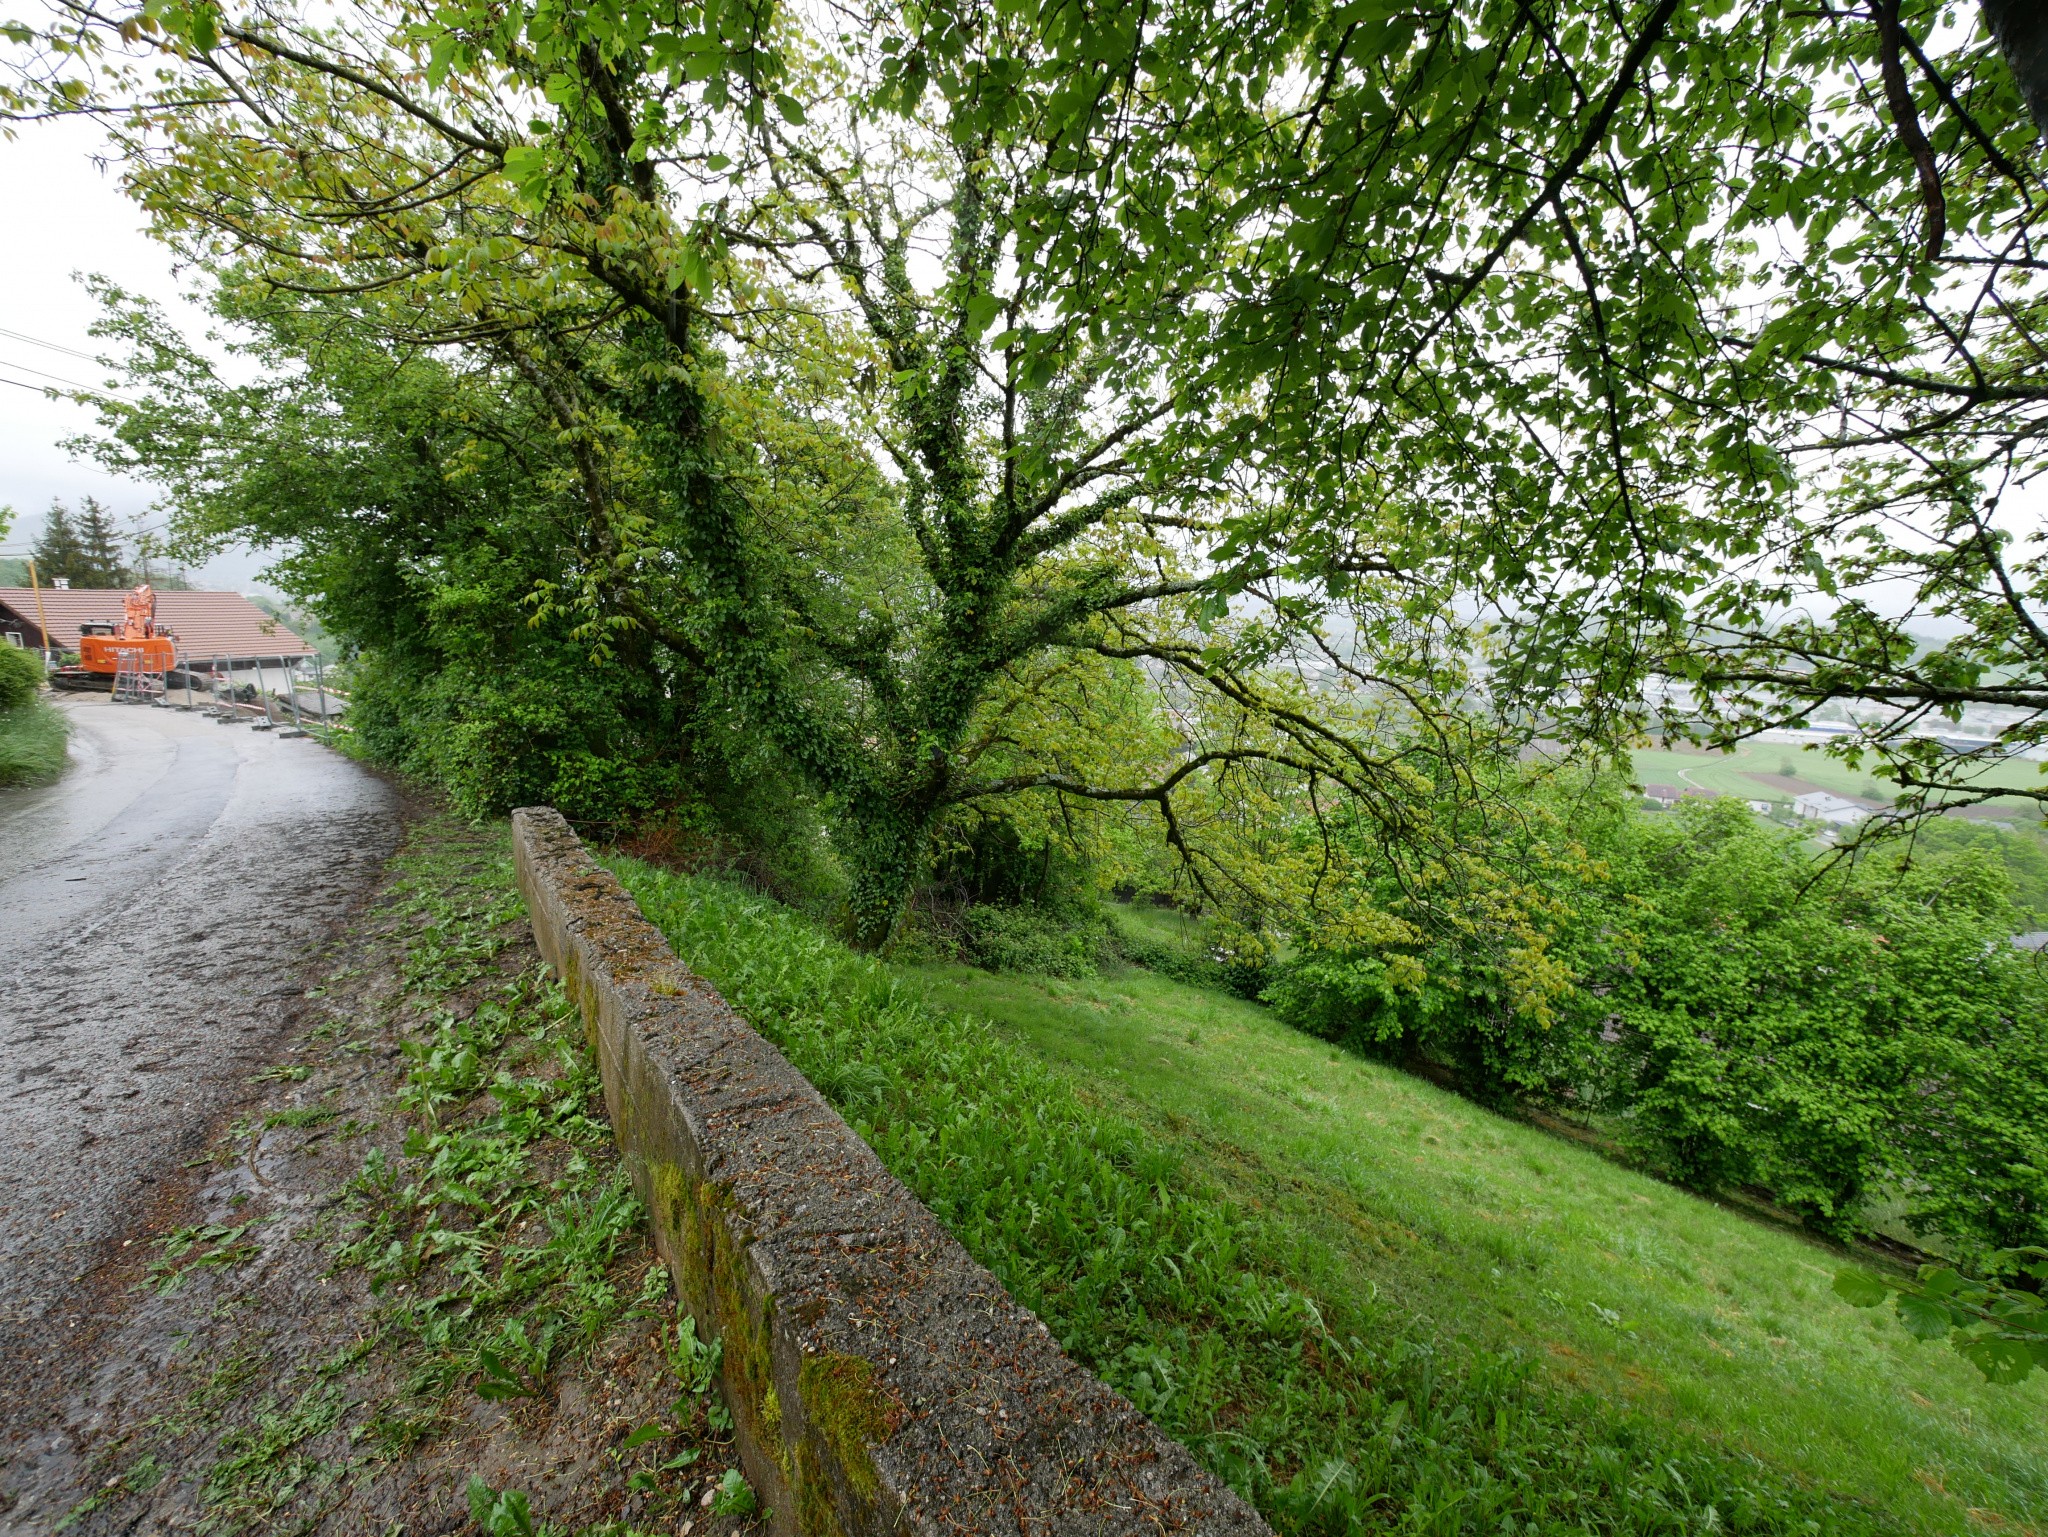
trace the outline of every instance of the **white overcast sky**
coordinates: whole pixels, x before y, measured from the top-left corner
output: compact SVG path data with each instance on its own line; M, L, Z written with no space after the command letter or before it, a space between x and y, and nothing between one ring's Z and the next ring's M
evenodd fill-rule
M139 212L120 193L117 168L94 163L104 146L96 129L83 121L25 125L11 142L0 138L0 208L5 210L5 236L0 238L0 381L0 466L0 504L14 508L13 528L0 538L0 554L20 554L35 537L53 497L72 505L89 493L113 510L125 530L139 517L152 526L163 519L151 510L159 492L145 482L115 477L66 453L60 440L93 426L93 412L69 400L50 400L38 387L58 381L98 388L108 383L107 373L85 358L105 349L87 334L97 309L74 275L94 271L166 305L179 324L195 335L205 330L206 317L183 300L187 287L173 271L169 253L146 237ZM232 550L191 573L204 586L245 590L269 588L259 577L266 560L249 550Z

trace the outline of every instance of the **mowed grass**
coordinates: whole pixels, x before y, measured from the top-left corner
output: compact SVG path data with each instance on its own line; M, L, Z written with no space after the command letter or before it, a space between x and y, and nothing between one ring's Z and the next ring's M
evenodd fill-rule
M2033 1528L2044 1508L2042 1388L1997 1394L1961 1362L1837 1302L1828 1289L1835 1256L1285 1029L1257 1007L1133 971L1082 985L948 968L892 968L849 954L802 917L721 884L617 860L615 867L680 954L780 1046L937 1214L1068 1346L1250 1496L1284 1533L1955 1533Z
M923 970L936 1001L982 1017L1072 1078L1086 1097L1144 1120L1185 1150L1190 1167L1248 1205L1269 1211L1306 1238L1315 1289L1375 1294L1458 1348L1515 1348L1540 1361L1552 1382L1641 1408L1753 1454L1811 1484L1870 1500L1920 1530L1963 1534L2048 1524L2048 1380L1996 1389L1944 1346L1916 1344L1886 1315L1849 1308L1830 1291L1840 1252L1645 1177L1546 1131L1495 1115L1402 1072L1350 1055L1284 1026L1262 1007L1133 971L1076 984L950 967Z
M51 782L61 774L65 765L68 722L60 710L37 698L10 710L0 710L0 787L35 785Z
M1790 802L1790 793L1759 781L1752 774L1791 775L1814 787L1890 803L1899 792L1898 786L1869 772L1853 768L1807 744L1751 742L1728 753L1642 749L1632 754L1636 777L1643 783L1712 790L1742 798ZM1984 767L1977 776L1984 785L2011 788L2041 788L2043 764L2025 760L2010 760ZM2034 802L2015 797L1986 802L1986 810L2025 816L2038 815Z
M1118 921L1154 941L1197 950L1206 942L1208 926L1204 921L1180 909L1145 903L1118 904L1114 910Z

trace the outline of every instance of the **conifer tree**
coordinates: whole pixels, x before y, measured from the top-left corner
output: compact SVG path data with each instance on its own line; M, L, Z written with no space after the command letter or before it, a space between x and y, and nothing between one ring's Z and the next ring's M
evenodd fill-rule
M68 509L60 500L53 500L42 531L31 552L42 582L54 582L60 579L76 583L82 554L79 536Z
M131 576L124 562L120 539L108 510L93 497L87 496L82 501L77 527L79 554L77 569L71 573L74 586L98 588L126 587L130 584Z

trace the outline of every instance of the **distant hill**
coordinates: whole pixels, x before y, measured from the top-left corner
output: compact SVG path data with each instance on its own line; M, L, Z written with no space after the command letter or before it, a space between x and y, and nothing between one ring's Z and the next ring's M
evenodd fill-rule
M152 569L145 578L157 591L203 590L181 570L162 570ZM31 587L28 560L16 558L0 558L0 587Z
M341 658L341 647L337 639L325 629L311 612L296 605L280 602L265 594L253 593L248 596L252 602L285 625L317 650L325 665L334 665Z

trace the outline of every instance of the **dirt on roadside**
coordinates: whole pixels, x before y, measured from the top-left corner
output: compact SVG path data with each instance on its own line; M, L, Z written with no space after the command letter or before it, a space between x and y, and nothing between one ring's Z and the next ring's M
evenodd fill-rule
M370 905L309 971L295 1044L252 1082L250 1098L101 1275L98 1318L71 1343L70 1360L0 1411L0 1537L69 1533L455 1533L719 1534L758 1523L722 1409L708 1387L717 1356L676 1323L672 1297L614 1148L580 1026L535 953L513 886L506 831L430 816L420 819Z

